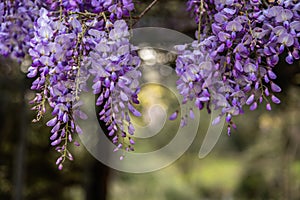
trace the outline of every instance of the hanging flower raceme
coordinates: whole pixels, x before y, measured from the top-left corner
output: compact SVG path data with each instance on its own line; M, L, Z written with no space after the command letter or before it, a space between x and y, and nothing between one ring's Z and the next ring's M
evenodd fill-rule
M38 112L35 121L39 121L46 111L46 102L52 109L53 118L46 125L52 127L50 139L52 144L61 155L57 160L58 169L62 169L65 159L74 160L68 149L68 143L74 142L75 145L80 145L72 140L75 133L81 133L81 128L75 123L78 118L85 119L86 115L80 110L80 101L79 96L86 84L89 77L93 77L95 83L93 86L94 94L99 95L96 105L101 106L100 119L106 123L109 134L116 146L116 150L122 148L128 151L133 149L134 140L129 136L134 134L134 128L130 119L130 112L136 116L141 115L132 105L138 103L137 96L139 89L139 84L138 80L141 74L137 69L140 62L139 58L132 53L134 49L129 42L130 35L127 24L124 20L117 20L133 9L131 1L127 1L123 4L117 4L117 8L123 8L114 18L116 10L110 8L116 4L93 1L93 4L85 4L80 1L71 3L63 0L61 5L49 1L45 4L51 7L49 12L46 8L41 9L34 28L34 36L31 41L31 46L29 53L33 61L28 74L28 78L35 78L31 88L37 91L35 99L31 102L36 105L32 108ZM63 11L58 14L54 10L62 7ZM99 6L103 9L96 13L95 6ZM111 12L110 20L105 17ZM83 13L83 8L87 9Z
M271 3L266 4L259 1L236 1L232 0L220 1L199 0L195 1L187 1L188 10L192 12L196 17L196 21L199 25L196 34L198 41L196 41L200 46L207 47L205 52L208 52L213 63L213 68L216 69L222 79L222 86L217 91L217 97L223 99L221 105L217 103L221 101L210 101L209 97L205 98L207 107L214 106L217 108L222 108L220 116L212 122L217 123L224 114L228 123L228 132L230 135L231 127L236 127L232 121L232 116L243 113L243 107L248 104L251 110L255 110L259 105L266 101L266 109L271 110L271 102L279 105L280 101L276 96L275 93L281 92L281 88L275 83L276 75L273 71L279 60L279 55L286 51L287 53L286 61L290 64L295 60L300 58L299 53L300 22L299 11L300 4L293 1L280 1L280 3ZM201 84L209 79L204 76L196 76L188 71L198 72L203 67L203 63L199 62L202 59L196 58L200 53L199 49L191 51L178 51L179 55L177 61L177 71L181 70L185 73L178 73L181 93L185 99L201 95L203 92L203 86L198 89L194 89L194 85ZM199 100L195 99L196 105L202 110L203 106L199 106ZM187 69L182 70L183 62L188 65ZM184 77L189 83L181 84ZM207 42L209 38L213 38L213 43ZM211 27L206 25L211 23Z
M100 119L106 123L109 131L108 135L117 146L116 150L121 148L128 151L133 149L134 142L129 135L134 135L134 128L130 119L130 113L136 116L140 116L140 113L132 105L138 103L137 97L139 90L139 84L138 80L142 74L137 69L140 63L140 58L131 54L132 46L129 41L130 34L128 30L128 27L124 20L118 20L113 24L113 28L108 32L91 29L89 32L89 42L94 44L90 55L92 68L90 72L94 77L93 92L99 96L96 102L96 105L101 107L101 110L99 114Z
M57 20L55 16L49 16L49 12L45 9L41 9L40 14L35 27L34 37L31 41L32 48L28 51L34 62L29 69L28 78L37 78L32 84L31 89L38 91L36 96L32 103L37 104L32 108L37 111L37 121L41 118L46 110L46 101L53 110L52 112L53 118L46 125L52 127L51 132L51 145L56 147L56 151L62 153L57 162L60 170L65 157L73 161L73 157L67 148L68 143L73 141L73 133L81 133L80 127L75 123L74 118L79 117L85 118L82 112L76 110L80 108L76 106L80 89L80 85L78 85L76 80L80 66L81 60L76 58L80 53L80 48L73 48L80 45L77 36L82 30L80 23L70 23L70 21L61 20ZM76 141L74 145L79 145ZM71 20L77 20L73 18ZM74 115L81 114L78 116Z

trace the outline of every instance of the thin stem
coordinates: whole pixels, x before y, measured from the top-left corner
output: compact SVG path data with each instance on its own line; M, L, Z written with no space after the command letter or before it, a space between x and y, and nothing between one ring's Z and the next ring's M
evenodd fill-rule
M201 30L202 20L202 16L203 6L204 8L203 4L203 0L201 0L199 10L199 15L198 30L198 42L200 42L201 38Z
M72 11L69 12L70 15L75 14L85 17L96 17L100 15L104 16L103 15L103 12L99 13L101 14L92 13L85 11L87 12Z
M62 0L60 0L60 4L59 15L60 22L62 22L63 18L63 11L62 2L63 4Z
M142 18L155 4L160 0L155 0L142 12L139 16L139 18Z
M107 18L104 12L101 13L101 14L105 22L107 22Z
M159 0L153 0L151 4L148 5L140 15L136 17L137 21L132 25L134 26L139 20L140 19L148 12L153 8L156 3L158 3Z
M133 13L129 12L130 16L129 26L130 32L130 39L133 35L133 23L132 14Z
M67 148L68 142L68 138L69 134L71 134L69 131L69 127L67 122L64 128L65 128L65 137L63 138L64 142L64 145L62 145L66 148L64 148L62 153L60 154L62 154L62 158L63 158L61 162L59 163L63 164L66 158L67 150L68 152Z
M79 98L78 94L80 89L79 88L80 80L80 76L79 78L81 71L81 62L83 55L84 48L82 42L83 42L83 38L87 30L86 24L85 26L83 23L82 32L78 34L76 48L75 46L75 50L78 49L79 49L79 57L75 57L75 59L77 62L77 71L76 80L75 93L75 97L76 101L80 99ZM81 50L79 47L81 44Z

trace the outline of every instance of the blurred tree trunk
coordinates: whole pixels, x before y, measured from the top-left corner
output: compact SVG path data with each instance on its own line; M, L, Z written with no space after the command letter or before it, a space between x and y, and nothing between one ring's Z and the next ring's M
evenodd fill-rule
M106 200L107 198L107 189L109 173L109 168L98 161L94 159L85 167L85 173L84 173L86 181L85 180L85 184L86 200Z
M14 127L17 138L17 142L15 155L14 170L13 174L14 174L13 180L14 184L13 199L15 200L19 200L23 199L24 189L25 167L26 148L27 138L26 140L27 133L28 127L27 129L28 124L27 119L27 108L26 103L24 98L25 94L25 77L22 77L17 84L15 82L14 84L18 85L20 90L20 95L19 93L20 98L20 102L18 102L16 113L12 114L18 119L14 121L17 122L15 127Z

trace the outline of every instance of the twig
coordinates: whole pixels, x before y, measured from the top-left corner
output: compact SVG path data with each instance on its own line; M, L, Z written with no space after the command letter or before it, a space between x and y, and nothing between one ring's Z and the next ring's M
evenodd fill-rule
M139 16L139 18L142 18L155 4L160 0L155 0L142 12Z
M133 25L134 26L139 20L140 19L148 12L152 9L152 6L153 8L155 4L158 3L159 0L153 0L151 4L149 4L139 16L133 18L137 19L136 20L135 24L134 22Z
M199 17L198 21L199 19L198 26L198 40L199 44L201 40L201 30L202 26L201 28L202 24L202 15L204 7L203 2L203 0L201 0L199 10Z

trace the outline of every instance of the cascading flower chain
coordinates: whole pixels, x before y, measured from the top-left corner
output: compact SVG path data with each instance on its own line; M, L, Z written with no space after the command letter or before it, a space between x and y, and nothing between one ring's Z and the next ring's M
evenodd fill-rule
M87 119L86 115L81 109L80 94L86 90L88 79L93 81L92 91L97 97L96 104L99 108L99 119L106 125L107 135L116 146L115 150L134 151L133 135L135 130L130 116L141 116L141 113L133 106L139 103L138 96L140 90L139 79L142 75L138 68L142 62L136 53L137 48L130 43L132 21L135 5L132 0L93 0L89 1L73 0L48 1L32 0L5 0L0 3L0 55L9 56L21 62L28 54L32 60L27 76L33 80L31 89L37 93L31 102L37 115L33 121L38 121L50 110L52 117L46 124L51 128L50 142L60 154L55 164L62 170L65 159L74 160L69 148L70 142L79 147L79 142L73 140L76 133L81 134L82 130L77 123L77 119ZM198 27L194 43L175 46L177 51L176 72L178 76L177 89L183 97L182 105L190 101L195 104L181 120L181 126L188 125L188 117L194 119L194 109L221 110L220 115L211 122L215 125L225 116L229 135L236 126L232 117L242 114L245 106L249 106L250 110L255 110L260 104L264 104L267 110L271 110L271 103L279 104L280 100L276 95L282 90L276 83L277 75L273 72L279 61L280 55L285 55L285 61L290 64L299 59L300 15L300 2L296 0L275 1L267 0L187 0L187 9L194 17ZM178 110L169 117L173 121L178 115ZM140 16L144 15L151 7L148 7ZM156 0L150 6L156 4Z

